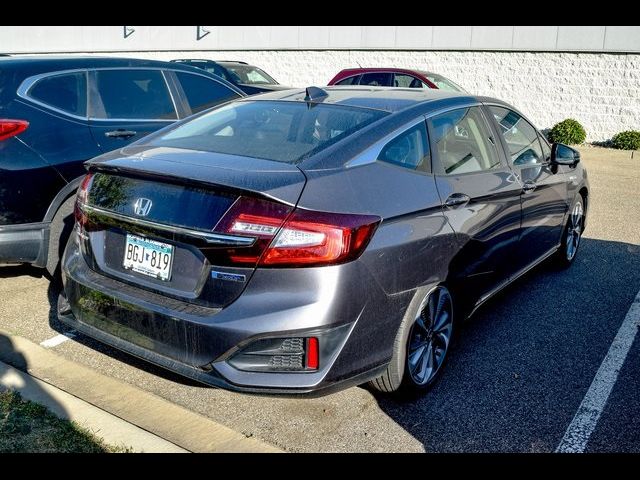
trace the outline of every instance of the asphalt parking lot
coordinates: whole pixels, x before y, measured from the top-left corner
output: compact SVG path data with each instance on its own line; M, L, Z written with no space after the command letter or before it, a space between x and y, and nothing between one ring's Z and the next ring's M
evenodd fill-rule
M575 264L568 270L559 271L544 263L488 302L463 328L442 378L426 396L417 400L398 402L357 387L318 399L287 399L243 395L197 385L81 336L49 348L58 355L155 394L234 429L288 451L447 452L548 452L556 450L590 387L640 287L640 197L636 189L640 182L640 157L630 158L630 153L587 147L581 149L591 184L588 225ZM0 272L0 329L39 343L68 331L55 318L56 292L38 270L25 267L1 267ZM640 377L640 340L633 343L585 451L592 452L640 452Z

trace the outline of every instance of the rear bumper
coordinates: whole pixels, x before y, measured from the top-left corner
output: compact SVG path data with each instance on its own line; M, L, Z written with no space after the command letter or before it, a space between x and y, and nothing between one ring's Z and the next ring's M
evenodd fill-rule
M372 329L382 333L377 315L385 316L385 311L370 302L374 297L369 290L374 283L362 279L366 272L356 263L320 269L295 269L282 276L283 270L257 271L244 292L235 302L223 309L214 309L196 306L114 280L91 270L76 249L72 237L63 262L66 302L61 300L58 315L62 322L91 337L145 360L205 384L242 392L278 394L324 394L366 381L378 375L389 361L395 330L371 339ZM278 372L261 372L240 370L228 362L242 347L262 338L310 337L318 337L320 344L320 365L318 371ZM390 329L398 328L388 321ZM377 323L374 329L369 322Z
M30 263L40 267L46 266L49 240L49 233L50 223L47 222L35 223L11 225L0 225L0 264L17 263Z

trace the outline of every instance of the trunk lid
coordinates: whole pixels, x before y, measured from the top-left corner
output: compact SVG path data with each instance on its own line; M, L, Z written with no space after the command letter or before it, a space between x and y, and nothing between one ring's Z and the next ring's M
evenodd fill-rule
M305 177L297 167L286 163L214 153L178 149L134 146L102 156L87 164L93 174L83 209L88 218L82 251L90 266L95 270L135 286L154 291L194 304L215 308L224 308L241 294L255 269L253 265L236 266L219 262L220 254L230 248L242 253L251 244L252 236L214 231L233 207L246 200L271 203L285 214L293 209L304 187ZM166 264L162 273L147 268L157 255ZM132 265L132 248L140 252L139 262Z

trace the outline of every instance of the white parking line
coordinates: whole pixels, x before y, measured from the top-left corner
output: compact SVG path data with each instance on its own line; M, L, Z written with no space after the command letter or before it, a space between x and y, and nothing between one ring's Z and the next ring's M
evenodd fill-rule
M594 430L615 384L619 373L640 327L640 292L638 292L614 340L577 412L555 452L562 453L583 453L590 437Z
M70 332L65 334L61 334L54 337L46 340L40 343L40 345L46 348L51 348L57 346L70 339L75 338L76 335L72 332Z

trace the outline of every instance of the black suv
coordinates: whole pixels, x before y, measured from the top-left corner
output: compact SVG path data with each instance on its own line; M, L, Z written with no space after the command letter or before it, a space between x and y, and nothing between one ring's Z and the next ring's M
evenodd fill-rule
M152 132L183 118L223 102L245 96L237 87L205 71L180 64L147 60L91 57L12 57L0 58L0 264L27 263L46 268L52 276L58 267L60 257L73 222L72 215L75 193L84 173L83 162L103 153L120 148Z
M291 87L281 85L274 79L260 68L253 66L241 61L218 61L199 59L179 59L171 61L173 62L185 64L205 70L210 73L214 74L230 82L247 94L250 95L278 90L284 90L291 89Z

